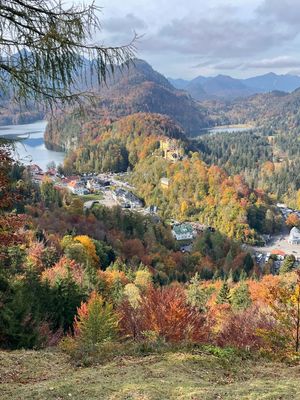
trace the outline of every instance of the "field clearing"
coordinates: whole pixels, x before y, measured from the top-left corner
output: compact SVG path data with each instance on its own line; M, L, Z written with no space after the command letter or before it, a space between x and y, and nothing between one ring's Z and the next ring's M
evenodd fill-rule
M106 363L92 367L76 367L72 366L66 355L52 351L28 351L0 352L0 400L60 400L65 399L88 400L165 400L169 399L212 400L300 400L300 391L299 382L300 366L290 367L284 364L261 361L239 360L235 362L228 362L213 355L200 352L195 354L182 352L158 354L141 357L120 357Z

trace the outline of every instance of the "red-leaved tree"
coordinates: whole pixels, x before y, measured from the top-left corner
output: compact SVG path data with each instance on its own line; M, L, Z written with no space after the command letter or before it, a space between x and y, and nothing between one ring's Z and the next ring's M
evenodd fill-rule
M153 332L158 336L169 342L189 341L198 342L203 342L207 341L209 330L204 316L196 309L187 304L184 289L178 286L172 286L160 288L155 288L150 286L146 292L141 295L139 307L132 307L128 301L124 301L119 308L119 312L121 319L120 325L122 333L136 339L143 338L145 332Z

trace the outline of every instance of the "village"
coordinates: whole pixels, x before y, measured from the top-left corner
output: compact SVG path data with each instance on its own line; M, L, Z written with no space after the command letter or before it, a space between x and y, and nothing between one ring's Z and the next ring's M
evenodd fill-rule
M37 164L32 164L27 167L34 182L40 184L46 177L52 180L56 189L66 189L75 196L80 196L84 202L84 209L90 208L97 203L102 204L108 207L112 207L118 205L123 208L141 210L145 211L144 205L143 201L132 192L136 189L127 182L126 183L127 173L116 173L98 174L92 173L65 177L65 176L59 174L55 168L51 168L44 172ZM155 213L155 207L151 207L151 213Z
M133 210L144 215L150 215L154 220L159 221L158 210L157 205L151 205L146 207L143 200L133 193L135 188L126 181L129 177L127 172L121 173L109 173L95 174L93 173L66 177L59 175L55 168L49 168L45 173L37 164L30 164L27 168L32 177L33 181L38 184L41 184L45 178L51 179L58 190L62 189L66 189L75 196L79 196L84 202L83 208L86 210L91 209L96 203L110 208L115 206L119 206L126 210ZM190 251L193 240L202 232L208 229L214 230L212 228L196 222L180 222L172 219L166 222L172 227L172 236L181 244L180 248L182 252ZM161 178L161 187L168 187L170 181L166 178Z
M58 174L56 168L49 168L45 173L37 164L32 164L27 167L34 182L40 184L47 177L54 182L54 186L58 189L66 189L75 196L79 196L84 202L84 210L91 209L96 203L108 207L120 206L125 210L131 210L145 215L149 215L155 221L159 221L158 209L156 205L145 206L144 201L137 196L134 192L135 188L128 183L129 177L129 172L117 173L104 173L98 174L92 173L65 177ZM278 272L285 258L289 255L294 255L296 264L300 264L300 231L297 227L293 227L290 231L286 228L278 235L265 235L262 237L264 244L260 246L253 246L243 245L244 249L248 251L253 257L262 270L271 257L274 261L274 266L275 272ZM207 226L197 222L177 221L172 219L166 222L172 227L172 235L179 244L181 252L187 252L191 251L193 243L196 237L207 229L214 231L213 227ZM300 219L300 211L292 209L283 204L278 203L277 206L285 221L291 214L297 215ZM173 148L170 153L165 149L164 157L170 157L171 153L174 162L180 155ZM162 189L168 189L170 182L167 177L163 177L160 182Z

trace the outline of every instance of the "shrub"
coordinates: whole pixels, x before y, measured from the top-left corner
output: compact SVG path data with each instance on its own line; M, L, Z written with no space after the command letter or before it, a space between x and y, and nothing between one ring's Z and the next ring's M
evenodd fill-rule
M253 349L258 350L264 347L264 341L260 333L261 330L271 330L274 325L274 320L269 315L261 311L257 306L253 306L243 311L230 313L224 321L220 330L217 335L216 340L217 344L223 347L232 346L236 348L249 350Z

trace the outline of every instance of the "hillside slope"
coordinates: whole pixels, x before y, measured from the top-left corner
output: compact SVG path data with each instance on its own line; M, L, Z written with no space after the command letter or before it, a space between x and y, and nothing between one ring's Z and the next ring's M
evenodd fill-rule
M256 400L260 399L271 400L299 400L299 367L288 367L284 364L248 361L240 359L230 362L205 353L169 353L144 357L121 357L97 366L86 368L76 368L70 364L67 357L57 352L43 351L19 351L17 352L0 352L0 384L1 400L48 400L63 399L86 400L121 400L130 399L141 400L198 399L213 400L217 399L228 400Z
M65 162L71 164L75 167L77 172L108 172L106 171L119 172L126 171L128 167L133 168L138 161L152 154L155 149L159 147L159 142L161 139L172 138L187 142L184 133L180 126L168 117L160 114L141 113L137 113L122 118L112 123L100 124L96 121L89 122L83 125L83 134L80 138L76 146L76 150L67 155ZM57 131L57 141L61 136L61 131Z
M223 123L249 123L258 126L260 126L287 129L293 129L299 127L300 113L300 88L291 93L287 93L278 91L274 91L270 93L260 94L254 95L244 99L239 99L232 102L218 101L205 102L205 107L208 108L211 118L222 119L223 117Z
M183 128L187 135L192 135L198 133L201 129L210 125L206 110L202 107L186 92L175 89L164 76L153 70L151 66L144 61L136 59L135 63L122 70L116 70L115 75L108 80L106 85L102 86L96 94L95 107L87 106L85 111L85 115L80 117L76 114L76 110L71 110L63 112L58 112L50 118L50 122L46 134L46 143L49 148L67 148L74 144L83 131L83 124L88 121L98 121L99 124L108 119L113 120L139 112L164 114L171 118ZM71 127L70 132L72 131L72 143L64 128L68 125ZM60 131L60 135L55 134Z

